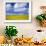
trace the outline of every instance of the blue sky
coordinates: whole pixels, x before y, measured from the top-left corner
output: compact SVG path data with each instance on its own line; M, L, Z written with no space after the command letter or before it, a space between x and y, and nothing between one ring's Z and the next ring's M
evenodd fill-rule
M7 15L14 14L28 14L29 10L28 12L29 7L29 3L24 3L20 2L22 3L6 3L6 13Z

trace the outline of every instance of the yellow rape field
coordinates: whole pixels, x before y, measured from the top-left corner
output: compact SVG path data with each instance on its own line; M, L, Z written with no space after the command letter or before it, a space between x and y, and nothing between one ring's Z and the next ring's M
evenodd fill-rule
M6 20L28 20L29 19L29 15L6 15Z

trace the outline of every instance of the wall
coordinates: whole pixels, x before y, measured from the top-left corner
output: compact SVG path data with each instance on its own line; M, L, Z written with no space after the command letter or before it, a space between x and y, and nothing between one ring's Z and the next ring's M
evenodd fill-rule
M37 33L36 30L39 29L45 30L46 33L46 28L42 27L41 28L35 18L37 16L35 15L41 14L40 6L45 5L46 5L46 0L32 0L32 22L26 23L20 23L22 22L18 23L14 22L15 23L11 22L13 23L8 23L4 22L5 20L5 14L4 10L5 10L3 5L5 4L1 2L3 1L1 0L0 3L0 35L3 35L4 33L5 25L12 25L16 26L16 29L17 27L19 34L18 32L18 36L22 37L21 36L23 33L24 37L26 36L30 37L35 34L35 35L38 34L37 36L39 36L39 34L42 34L43 36L43 33ZM40 37L42 38L41 35Z

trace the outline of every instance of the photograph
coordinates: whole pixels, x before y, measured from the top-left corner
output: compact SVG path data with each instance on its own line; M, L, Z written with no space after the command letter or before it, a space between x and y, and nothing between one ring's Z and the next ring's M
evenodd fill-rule
M17 21L15 20L20 21L29 20L29 2L6 2L6 20L12 20L10 21L14 20Z

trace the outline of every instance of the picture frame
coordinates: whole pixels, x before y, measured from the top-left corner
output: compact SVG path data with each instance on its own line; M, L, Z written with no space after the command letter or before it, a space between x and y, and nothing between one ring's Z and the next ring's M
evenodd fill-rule
M31 22L31 2L30 1L7 1L5 2L5 22ZM15 4L15 7L16 7L15 10L16 13L14 14L14 12L12 11L13 10L13 8L10 8L10 6L8 6L9 4ZM8 11L7 10L9 10L10 11L9 9L12 9L11 11L11 13L8 13ZM27 5L26 7L23 7L24 5ZM21 6L16 6L16 5L19 5L20 4ZM23 8L20 8L22 6ZM19 7L18 10L17 7ZM13 7L12 5L11 7ZM18 16L18 19L17 19ZM17 4L17 3L19 3ZM28 10L26 11L26 10ZM13 14L12 13L13 12ZM20 13L20 12L22 12ZM10 16L12 16L10 17ZM15 17L15 16L17 16ZM21 4L22 3L22 4ZM23 5L23 6L22 5ZM7 7L7 8L6 7ZM20 8L20 9L19 9ZM17 10L16 9L17 9ZM25 11L24 11L25 10ZM17 12L16 11L17 11ZM19 11L19 12L18 11ZM17 13L18 12L18 13ZM19 14L18 13L19 13ZM9 15L10 14L10 15ZM14 15L13 14L14 14ZM16 19L15 19L16 18Z

